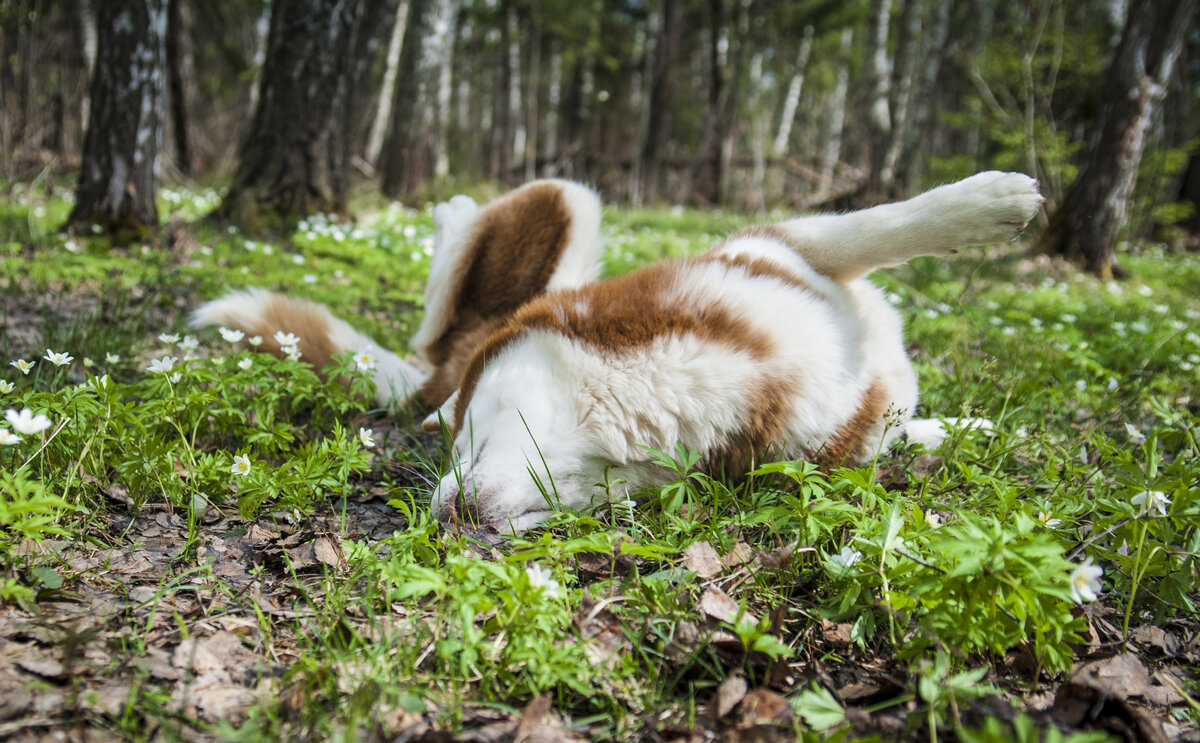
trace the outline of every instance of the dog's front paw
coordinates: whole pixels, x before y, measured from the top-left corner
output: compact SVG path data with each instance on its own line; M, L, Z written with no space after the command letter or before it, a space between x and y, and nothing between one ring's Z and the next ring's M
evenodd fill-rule
M1044 200L1039 192L1037 180L1021 173L990 171L977 174L951 186L959 200L956 217L960 220L965 239L974 244L988 244L1010 240L1020 234L1037 213Z

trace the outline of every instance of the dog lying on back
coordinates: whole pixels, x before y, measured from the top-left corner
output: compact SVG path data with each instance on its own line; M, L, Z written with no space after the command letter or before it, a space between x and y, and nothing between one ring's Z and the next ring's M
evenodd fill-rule
M941 423L909 420L917 402L917 379L904 349L901 316L864 277L877 267L896 265L921 255L947 255L965 247L1009 240L1022 230L1043 202L1034 180L1020 173L985 172L905 201L846 214L805 217L740 231L698 257L660 262L620 277L596 283L600 202L590 189L567 181L535 181L480 209L467 197L457 197L435 209L435 248L425 297L426 315L412 343L433 369L427 376L320 307L258 290L235 292L201 306L193 315L194 326L225 324L268 339L279 329L300 336L303 355L319 367L338 351L365 351L378 359L376 381L382 403L418 399L434 412L424 421L425 430L438 430L443 420L453 436L457 464L433 490L430 506L442 522L520 531L545 520L556 506L580 509L666 482L671 475L656 464L648 449L673 453L679 445L700 453L705 471L739 477L760 460L806 458L827 468L864 462L908 428L924 441L936 440Z

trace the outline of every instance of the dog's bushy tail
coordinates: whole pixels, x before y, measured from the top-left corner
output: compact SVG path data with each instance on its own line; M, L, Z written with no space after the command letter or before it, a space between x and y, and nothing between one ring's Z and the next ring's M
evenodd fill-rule
M383 348L372 340L332 314L325 306L306 300L288 297L257 288L230 292L197 308L191 315L190 324L196 328L220 326L243 331L247 337L259 336L263 340L258 349L282 356L286 355L275 333L291 334L299 338L298 347L302 359L322 370L335 355L347 352L369 355L379 403L398 404L409 400L424 381L425 375L394 353Z

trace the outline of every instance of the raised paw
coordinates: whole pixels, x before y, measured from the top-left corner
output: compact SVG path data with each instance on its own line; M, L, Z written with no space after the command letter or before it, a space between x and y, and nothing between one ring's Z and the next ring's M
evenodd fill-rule
M1039 192L1036 180L1024 174L1008 172L989 171L980 173L947 187L947 215L962 232L962 241L967 244L986 244L1007 241L1019 235L1041 207L1044 200Z

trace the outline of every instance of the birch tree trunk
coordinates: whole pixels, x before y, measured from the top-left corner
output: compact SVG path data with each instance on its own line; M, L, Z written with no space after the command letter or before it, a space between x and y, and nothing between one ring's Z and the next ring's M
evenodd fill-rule
M776 136L772 146L772 155L776 158L782 158L787 154L790 138L803 88L804 80L812 45L814 30L813 25L806 25L797 57L795 70L791 78L784 100Z
M820 179L818 183L818 193L825 194L832 190L835 173L840 160L849 82L849 59L854 30L849 27L844 29L840 45L837 71L826 144L823 150L823 162Z
M406 21L409 10L409 0L401 0L395 16L386 59L384 76L381 85L377 107L364 151L364 160L375 166L379 159L387 126L391 116L400 58L406 27Z
M883 174L884 162L892 127L892 114L890 106L891 65L887 46L890 26L891 0L871 0L868 22L866 84L870 91L870 96L866 121L869 137L869 168L866 200L871 203L880 201L885 196L881 179Z
M165 42L167 21L166 0L114 0L99 4L97 54L90 94L92 100L74 206L67 220L67 226L97 224L121 243L137 239L159 223L156 202L158 159L162 128Z
M1082 154L1081 167L1060 208L1052 216L1038 246L1041 251L1083 260L1087 270L1107 279L1120 272L1116 262L1117 243L1125 224L1148 129L1164 96L1188 31L1195 18L1200 0L1133 0L1128 8L1126 24L1106 78L1107 97Z

